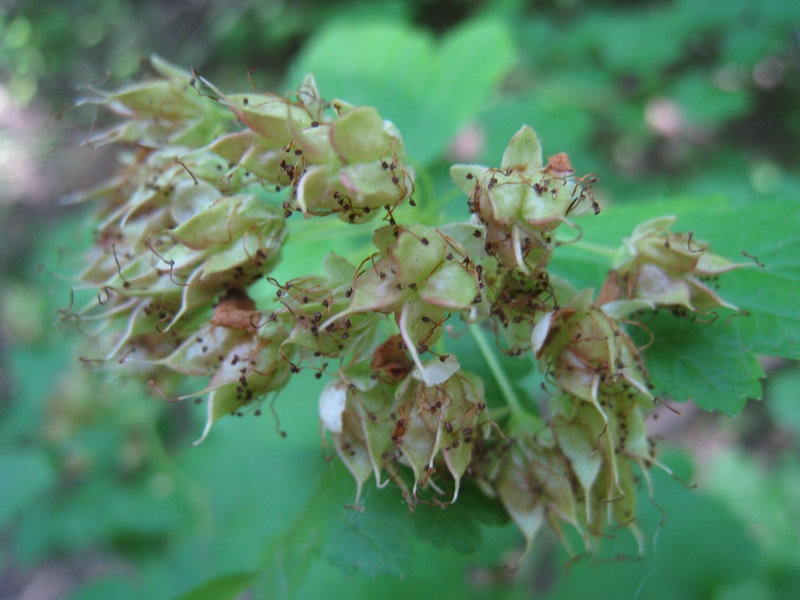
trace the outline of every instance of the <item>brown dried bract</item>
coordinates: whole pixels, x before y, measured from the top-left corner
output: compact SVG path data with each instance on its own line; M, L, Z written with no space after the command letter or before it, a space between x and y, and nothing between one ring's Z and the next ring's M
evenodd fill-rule
M598 306L602 306L609 302L615 301L621 298L623 289L618 272L614 270L610 270L598 295L596 303Z
M560 152L548 158L548 163L546 169L554 173L565 174L570 174L574 173L574 169L571 164L571 162L567 154L563 152Z
M214 325L225 327L236 330L249 331L255 331L256 327L254 323L255 304L245 293L234 289L229 295L221 300L214 309L214 312L210 322Z
M413 368L413 363L404 347L401 334L397 334L390 337L376 349L371 365L371 369L376 372L383 372L394 381L399 381L405 378Z
M407 427L408 423L406 418L400 418L396 423L393 429L391 434L391 438L394 443L398 443L402 442L407 432Z

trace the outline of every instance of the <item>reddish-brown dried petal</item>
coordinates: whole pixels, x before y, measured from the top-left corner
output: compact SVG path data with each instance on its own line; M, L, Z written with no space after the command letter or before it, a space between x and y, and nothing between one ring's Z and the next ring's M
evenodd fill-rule
M375 352L371 365L372 371L386 373L387 376L394 381L399 381L405 378L413 368L413 362L409 356L403 344L402 336L398 333L389 338L379 346Z
M622 298L622 287L619 274L614 270L610 270L598 295L596 303L598 307L608 303Z
M253 323L257 320L253 318L256 309L254 301L247 296L244 292L236 291L221 300L214 309L214 312L210 322L215 325L237 330L248 331L255 331L256 327Z
M574 173L574 168L572 167L571 162L567 154L563 152L560 152L548 158L547 170L558 173Z

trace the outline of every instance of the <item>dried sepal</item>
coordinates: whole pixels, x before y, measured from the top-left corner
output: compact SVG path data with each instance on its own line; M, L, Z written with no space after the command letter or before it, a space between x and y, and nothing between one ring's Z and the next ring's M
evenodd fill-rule
M373 372L384 374L393 382L398 382L406 378L412 370L413 366L413 362L409 357L408 353L405 348L401 335L397 334L390 337L377 348L371 362L371 368Z

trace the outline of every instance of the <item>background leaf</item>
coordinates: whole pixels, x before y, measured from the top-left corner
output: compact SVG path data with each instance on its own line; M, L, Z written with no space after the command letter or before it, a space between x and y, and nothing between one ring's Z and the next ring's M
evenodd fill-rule
M658 396L671 398L680 402L691 399L706 411L716 410L729 415L737 414L748 399L760 399L762 394L760 380L765 375L755 356L744 349L734 331L720 319L712 323L697 323L684 319L679 320L668 314L661 314L645 325L653 332L656 341L645 352L646 365ZM647 344L647 335L638 335L640 344Z
M252 585L257 577L257 573L251 572L242 572L223 575L210 580L200 586L174 598L174 600L233 600Z
M359 572L368 577L374 577L380 574L392 575L402 577L411 563L411 539L409 525L409 511L398 491L390 489L388 494L377 493L372 485L372 493L365 496L363 513L353 510L341 514L336 526L332 531L324 551L324 556L347 575L352 576Z
M451 547L459 552L472 553L478 550L483 542L481 524L502 525L510 519L495 499L489 499L477 488L465 484L460 492L457 502L444 508L433 506L419 505L411 516L414 532L418 539L423 540L437 548Z
M0 458L0 531L8 526L10 521L31 504L55 485L57 480L57 474L44 453L38 449L4 454Z
M67 600L105 600L112 598L115 600L137 600L139 596L132 582L128 579L120 577L113 577L94 581L83 586L69 595Z
M262 562L262 574L259 582L262 589L270 590L274 598L294 598L297 590L303 583L313 558L319 557L328 546L334 532L340 529L353 511L344 507L355 495L355 483L341 463L337 462L320 472L316 485L300 515L279 535L274 539L265 552ZM342 561L358 562L357 554L370 551L368 545L353 547L354 555ZM358 533L351 532L352 537L358 538ZM376 563L380 567L380 559ZM345 549L346 554L351 549Z
M759 549L745 534L744 526L728 508L718 500L693 490L688 490L661 472L655 470L652 474L658 499L656 507L643 492L639 497L641 509L641 524L652 541L640 560L627 560L620 555L602 563L584 559L569 567L569 576L560 580L546 596L548 600L565 600L577 598L643 598L649 600L669 600L677 598L716 598L723 589L758 576ZM564 554L556 553L554 567L563 563ZM675 457L667 457L668 464Z
M402 24L368 21L340 21L321 30L310 42L294 65L292 77L297 78L308 72L314 73L321 91L327 99L338 94L352 103L377 106L383 117L392 121L400 128L407 151L414 160L424 164L440 158L459 127L479 111L501 78L514 63L514 50L510 33L501 23L490 20L477 20L453 29L437 44L423 31Z
M800 393L800 369L796 364L791 368L783 370L772 375L769 381L768 388L769 400L767 408L774 422L778 424L780 428L790 431L796 439L800 439Z

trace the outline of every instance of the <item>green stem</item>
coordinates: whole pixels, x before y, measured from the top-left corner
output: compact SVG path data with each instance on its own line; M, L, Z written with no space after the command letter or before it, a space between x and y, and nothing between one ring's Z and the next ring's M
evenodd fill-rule
M578 241L574 242L566 243L564 245L582 250L613 259L617 257L617 250L606 247L601 245L583 241Z
M159 467L169 474L174 480L186 490L187 498L195 510L202 528L207 532L213 531L214 527L213 513L208 493L175 459L165 446L164 441L153 422L147 431L147 436Z
M497 382L506 401L513 414L522 416L527 414L521 403L497 357L478 324L472 324L469 328L472 335L492 374Z

